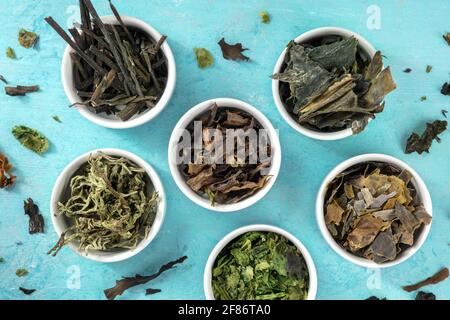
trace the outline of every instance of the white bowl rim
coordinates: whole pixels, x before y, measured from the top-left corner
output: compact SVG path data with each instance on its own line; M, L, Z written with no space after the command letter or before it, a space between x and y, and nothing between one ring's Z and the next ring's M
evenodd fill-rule
M432 202L430 194L423 180L415 170L403 161L391 156L384 154L371 153L356 156L348 159L340 163L330 171L323 181L317 194L316 203L316 220L323 237L333 250L339 255L345 259L357 265L368 268L378 269L391 267L399 264L407 260L417 252L426 240L430 231L432 222L424 227L415 243L410 247L404 250L397 259L382 264L378 264L370 260L352 254L340 246L334 239L328 230L325 223L323 206L328 185L337 175L346 169L356 164L368 161L375 161L389 163L400 169L405 169L409 171L413 177L412 181L416 188L425 208L430 216L432 216Z
M277 132L267 117L260 111L253 106L240 100L231 98L213 98L199 103L187 111L180 119L175 126L170 138L168 148L168 159L170 171L173 178L178 187L184 194L187 197L195 203L202 207L213 211L222 212L232 212L244 209L254 204L263 198L270 190L277 179L280 170L281 162L281 148L279 138ZM257 192L253 195L237 203L229 204L220 204L216 203L214 207L210 204L209 200L202 197L191 189L179 172L176 162L176 151L180 136L180 129L184 129L188 125L198 116L207 111L214 102L220 107L230 107L239 109L250 114L268 131L271 144L272 154L272 163L269 174L270 178L265 187Z
M70 177L79 169L82 164L86 163L90 156L102 152L108 155L123 157L128 159L145 170L153 185L154 190L158 192L159 202L156 216L149 233L146 238L142 239L134 250L126 250L115 253L111 253L107 255L102 255L92 249L87 256L84 251L80 251L78 247L73 242L66 244L75 252L85 258L95 261L109 263L123 261L136 255L146 248L150 243L156 237L162 226L165 218L166 210L166 196L163 185L157 173L151 165L138 156L130 152L124 150L113 148L102 148L92 150L81 155L73 160L62 170L57 179L52 190L50 205L50 210L51 220L55 231L59 237L65 231L57 220L61 219L55 216L56 211L57 213L56 205L62 190L70 181Z
M168 68L167 82L163 94L157 104L153 108L134 117L127 121L122 121L119 119L107 119L90 111L86 106L74 106L84 118L96 124L107 128L116 129L124 129L136 127L145 124L153 119L167 106L170 101L174 91L176 83L176 62L171 49L166 39L161 48L167 60L167 70ZM73 85L72 72L72 63L70 57L70 53L75 51L68 45L67 45L63 55L61 66L61 79L65 93L71 104L81 101ZM137 18L129 16L120 16L126 25L130 25L140 29L156 40L161 38L161 34L152 26ZM101 16L102 22L117 24L119 23L114 16Z
M301 125L295 121L285 107L281 99L279 92L279 80L272 79L272 93L275 104L279 112L285 121L294 129L298 132L308 137L319 140L338 140L353 136L351 128L346 129L334 132L322 132L313 130ZM320 27L308 31L300 35L293 40L297 43L300 43L308 40L312 38L328 35L340 35L346 37L354 36L358 41L361 48L371 57L376 53L375 48L362 36L350 30L338 27ZM284 60L287 49L285 47L274 66L273 74L278 73L284 62Z
M217 257L220 253L231 241L248 232L258 231L267 232L271 232L279 234L286 238L296 246L302 255L307 265L309 276L309 287L307 300L315 300L317 292L318 280L315 265L309 252L302 242L292 234L282 228L266 224L253 224L238 228L229 233L225 236L215 245L208 258L204 272L204 292L207 300L215 300L212 287L212 268Z

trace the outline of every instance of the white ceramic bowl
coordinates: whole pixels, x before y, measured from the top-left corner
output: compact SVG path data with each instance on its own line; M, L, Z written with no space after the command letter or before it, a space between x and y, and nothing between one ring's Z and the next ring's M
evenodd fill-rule
M431 223L423 228L415 242L414 245L402 251L396 259L382 264L378 264L370 260L354 255L343 248L336 242L330 233L325 223L324 212L324 202L329 183L340 173L350 167L359 163L370 161L375 161L389 163L400 169L405 169L413 175L411 181L416 189L425 208L430 215L432 215L432 201L428 190L425 184L417 172L404 162L394 157L382 154L364 154L349 159L339 164L327 175L320 188L316 200L316 219L323 237L336 253L347 260L357 265L368 268L385 268L400 264L408 259L418 251L425 241L430 231Z
M157 104L152 108L132 117L127 121L122 121L116 115L96 114L90 110L85 106L75 106L83 117L96 124L104 127L116 129L124 129L139 126L155 118L166 106L169 102L175 89L176 77L176 66L173 54L166 40L161 48L167 60L168 75L167 82L164 92ZM63 56L61 68L61 77L65 93L71 104L84 101L77 95L77 91L74 86L73 71L72 62L70 57L70 53L75 51L69 46L67 46ZM161 38L161 34L155 29L143 21L133 17L125 16L121 16L125 25L141 30L157 41ZM114 16L105 16L101 18L104 23L113 24L119 24L117 20Z
M207 209L220 212L231 212L241 210L252 205L264 197L269 191L274 184L279 173L281 162L281 148L277 131L270 122L259 110L247 103L236 99L226 98L218 98L202 102L195 106L185 113L176 125L170 138L168 150L168 157L171 174L180 190L190 199L197 204ZM270 177L265 187L260 190L253 195L237 203L231 204L216 204L212 206L209 200L198 194L189 187L178 168L176 154L177 156L178 145L184 129L198 117L209 110L214 102L220 107L230 107L239 109L252 115L268 132L271 145L272 155L272 163L268 174Z
M334 132L324 132L316 131L301 125L292 117L291 113L287 111L280 97L279 89L280 81L278 80L272 80L272 91L274 100L278 110L286 122L293 128L300 133L311 138L321 140L337 140L352 136L352 131L350 127L346 129ZM346 38L354 36L358 40L360 49L369 57L373 57L376 52L375 48L363 37L349 30L336 27L322 27L320 28L314 29L300 35L294 41L297 43L304 43L323 36L338 35ZM282 67L287 49L285 48L276 63L273 74L279 73Z
M146 238L142 239L134 250L129 250L125 249L112 252L95 250L89 250L87 256L83 250L79 250L78 245L72 242L66 245L78 254L91 260L102 262L118 262L129 258L141 252L155 237L159 231L163 223L166 209L166 198L163 186L159 177L154 169L149 164L139 157L132 153L118 149L97 149L86 153L80 156L67 165L58 177L52 191L50 206L52 222L55 230L59 237L68 227L66 220L63 216L56 216L58 202L61 198L64 191L68 186L72 177L79 168L88 161L89 157L96 154L100 151L108 155L122 157L129 159L137 165L145 170L153 185L154 190L158 192L159 198L159 202L156 216L150 231Z
M294 236L290 233L280 228L274 226L261 224L257 224L253 225L250 225L239 228L226 235L223 239L219 241L212 251L207 261L204 273L204 291L207 300L215 300L212 285L212 271L216 258L225 247L233 240L243 234L254 231L271 232L279 234L286 238L296 246L304 258L309 274L309 288L307 300L314 300L316 296L318 283L317 275L314 263L306 247Z

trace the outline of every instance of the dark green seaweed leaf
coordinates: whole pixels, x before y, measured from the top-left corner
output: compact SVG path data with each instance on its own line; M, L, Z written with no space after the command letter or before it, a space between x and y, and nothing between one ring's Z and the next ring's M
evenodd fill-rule
M408 138L405 153L410 154L408 153L416 152L420 154L424 152L428 153L433 141L433 140L440 141L438 135L444 132L447 128L447 121L437 120L431 123L427 123L425 130L420 137L417 133L412 133L410 137Z
M12 133L17 140L25 147L41 155L47 151L49 147L49 142L47 138L36 130L22 125L20 126L16 126L12 128Z

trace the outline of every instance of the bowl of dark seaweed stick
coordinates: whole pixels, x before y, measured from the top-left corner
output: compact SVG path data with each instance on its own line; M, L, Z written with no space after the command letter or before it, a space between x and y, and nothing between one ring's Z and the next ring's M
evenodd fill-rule
M122 129L135 127L151 121L165 108L172 96L175 87L176 77L176 67L173 54L166 40L166 36L162 36L158 31L146 23L136 18L127 16L120 16L116 8L111 3L111 10L115 15L99 17L90 1L80 1L81 24L76 24L69 30L70 36L50 16L46 20L68 44L62 60L62 81L64 89L72 107L77 109L81 115L90 121L101 126L116 129Z
M226 235L213 249L207 261L204 273L204 290L206 299L211 300L315 300L318 282L314 263L306 247L292 234L280 228L270 225L256 224L239 228Z
M289 125L300 133L311 138L321 140L336 140L345 138L362 132L370 121L384 109L384 97L397 87L388 68L384 68L381 53L375 49L367 40L352 31L335 27L323 27L306 32L290 42L277 61L272 78L272 91L276 106L282 116Z
M165 216L166 204L164 188L155 170L141 158L129 152L118 149L98 149L86 153L80 156L67 165L57 179L52 192L50 205L52 222L58 237L53 248L49 248L48 254L55 256L61 250L67 250L66 245L78 254L92 260L102 262L115 262L127 259L144 250L156 236L162 225Z
M281 161L281 151L279 139L276 131L268 119L258 110L249 104L239 100L227 98L218 98L199 103L184 114L175 127L170 138L168 149L169 168L177 185L184 194L195 203L207 209L220 212L229 212L241 210L254 204L265 196L274 184L279 172Z
M425 184L417 172L404 162L391 156L380 154L365 154L348 159L337 166L327 175L321 186L317 196L316 205L316 218L322 235L335 252L352 263L369 268L381 268L390 267L404 262L418 251L425 241L430 231L432 218L432 204L429 192Z

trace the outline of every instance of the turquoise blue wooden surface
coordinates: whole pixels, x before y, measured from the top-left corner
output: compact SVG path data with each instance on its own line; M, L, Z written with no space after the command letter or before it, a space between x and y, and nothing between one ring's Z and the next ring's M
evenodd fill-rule
M17 184L13 190L0 192L0 256L6 260L0 266L0 299L104 299L103 289L113 286L116 279L136 273L150 273L167 261L185 254L190 257L184 265L155 281L150 287L163 289L160 294L146 298L143 287L134 288L120 298L127 299L203 299L203 269L209 253L218 240L237 227L255 223L269 223L289 230L306 245L315 261L319 280L318 299L364 299L371 295L385 296L391 299L410 299L415 295L401 290L401 286L426 277L449 264L450 154L450 133L443 134L442 143L433 145L429 155L405 155L403 151L409 132L423 129L426 121L442 118L441 109L450 108L450 98L439 94L440 85L450 78L450 48L441 37L449 29L450 2L443 0L421 1L406 0L366 1L256 1L185 0L133 1L116 0L115 4L122 14L138 17L167 35L176 59L178 75L175 94L166 109L150 123L136 129L116 131L95 126L81 117L75 109L69 109L60 80L60 64L65 44L42 20L50 14L65 27L77 16L76 0L38 1L0 0L1 23L0 42L0 72L13 84L39 84L43 91L21 98L2 95L0 102L0 148L16 166ZM158 171L167 191L168 204L167 217L159 236L146 250L128 261L112 264L102 264L83 259L66 247L55 259L45 254L57 239L51 224L49 209L50 193L57 175L76 156L99 147L123 148L144 158ZM391 66L399 88L387 98L385 111L360 135L336 142L314 141L298 134L285 123L275 108L272 97L270 76L277 58L289 40L306 31L321 26L339 26L354 30L366 38L387 57L385 62ZM321 237L315 219L314 206L316 193L323 178L338 163L352 156L369 152L387 153L404 160L415 168L427 184L433 200L433 225L426 243L416 255L401 265L377 272L352 265L333 252ZM221 214L207 211L194 204L179 191L171 177L167 163L167 144L173 127L184 112L197 103L216 97L233 97L249 102L261 110L279 130L283 153L283 159L279 179L268 195L256 205L239 213ZM21 147L9 132L15 124L24 124L42 131L53 142L50 151L42 158ZM28 217L23 214L22 201L31 196L40 207L46 223L46 234L28 235ZM217 43L222 36L231 43L241 42L249 49L250 63L239 63L223 60ZM21 26L36 31L40 36L39 48L27 50L17 45L17 33ZM214 68L198 70L192 47L207 47L216 58ZM442 299L450 297L449 282L426 288ZM369 20L373 8L381 10L380 29L374 29ZM261 24L257 13L267 9L273 18L269 25ZM111 14L106 1L93 1L101 15ZM9 60L3 53L9 45L15 48L18 60ZM29 275L20 279L13 273L20 267L28 268ZM39 290L29 297L17 290L19 286ZM64 123L54 122L52 115L58 115ZM424 70L428 64L434 67L429 75ZM414 70L409 75L401 71L408 67ZM429 97L424 103L419 100L421 96Z

